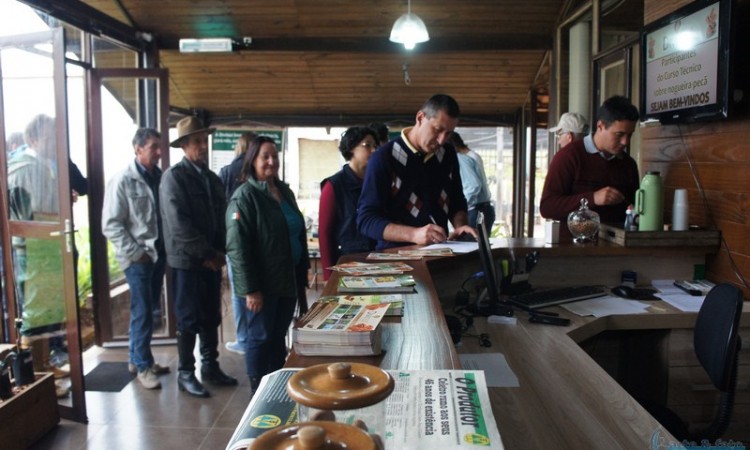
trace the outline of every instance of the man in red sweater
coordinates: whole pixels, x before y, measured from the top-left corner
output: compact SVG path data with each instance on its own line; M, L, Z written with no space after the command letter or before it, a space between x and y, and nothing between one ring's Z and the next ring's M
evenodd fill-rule
M540 203L540 214L546 218L566 221L569 213L578 209L582 198L587 199L589 208L600 214L601 223L623 223L628 205L634 203L635 193L639 185L639 177L637 164L626 151L639 119L638 109L626 98L621 96L615 96L606 100L598 110L596 128L593 133L570 143L564 147L553 157L545 182Z

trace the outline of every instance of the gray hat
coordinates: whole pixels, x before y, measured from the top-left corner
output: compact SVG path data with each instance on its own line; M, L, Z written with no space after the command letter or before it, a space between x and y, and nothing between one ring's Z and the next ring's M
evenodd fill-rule
M174 141L170 143L171 147L177 148L181 147L183 138L193 134L204 132L211 134L215 131L215 128L205 128L202 122L199 118L192 116L181 119L176 125L178 136Z
M567 112L562 115L557 126L548 130L551 132L556 132L560 130L565 132L582 133L588 133L588 125L585 118L580 113Z

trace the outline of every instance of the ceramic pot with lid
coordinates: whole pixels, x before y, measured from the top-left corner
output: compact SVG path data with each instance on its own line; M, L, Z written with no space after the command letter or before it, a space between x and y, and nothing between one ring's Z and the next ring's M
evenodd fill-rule
M334 363L311 366L296 373L288 380L287 391L289 395L298 405L300 422L320 420L328 420L365 427L371 433L383 434L385 422L385 400L393 391L395 384L391 375L380 367L359 363Z

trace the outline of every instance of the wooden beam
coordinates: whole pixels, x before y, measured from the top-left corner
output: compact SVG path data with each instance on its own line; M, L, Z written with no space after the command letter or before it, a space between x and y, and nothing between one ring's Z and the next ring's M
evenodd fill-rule
M552 36L538 35L522 35L514 34L508 35L468 36L454 37L436 37L427 42L418 44L415 49L408 51L404 49L403 45L390 42L386 36L381 37L343 38L326 37L318 38L311 37L299 38L253 38L251 43L246 45L239 40L235 40L235 51L252 52L271 51L290 52L345 52L368 53L437 53L471 51L498 51L551 50L553 46ZM177 50L179 46L179 39L159 38L158 42L160 50Z
M305 115L260 115L247 112L229 115L209 117L210 125L215 126L236 123L256 123L279 126L347 126L375 122L382 122L390 124L401 123L410 127L414 122L414 115L380 115L376 114L362 115L325 114ZM515 115L507 114L483 115L460 116L459 121L459 126L498 126L511 126L516 120Z
M105 36L121 43L135 50L144 50L148 47L148 43L144 38L147 34L126 25L78 0L57 1L53 0L18 0L18 1L89 33L99 36Z

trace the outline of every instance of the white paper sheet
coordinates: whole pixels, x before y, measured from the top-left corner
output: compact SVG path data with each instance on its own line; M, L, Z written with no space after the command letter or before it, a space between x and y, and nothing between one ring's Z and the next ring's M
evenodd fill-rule
M580 316L585 316L604 317L612 315L645 313L650 304L632 300L627 300L613 296L605 296L592 299L579 301L565 304L561 306L571 312Z
M662 280L653 280L652 283L653 287L657 289L661 294L668 295L680 294L679 295L685 294L685 291L681 289L674 285L675 280L669 279Z
M428 250L431 249L450 248L454 253L459 254L468 253L478 250L478 242L456 241L444 241L446 242L431 245L423 247L423 248Z
M508 364L505 356L501 353L486 353L468 354L459 354L459 356L463 369L468 370L484 370L486 382L488 387L520 387L518 379Z
M663 300L676 308L684 312L698 312L706 296L693 296L685 293L681 289L677 289L682 293L678 294L667 295L661 294L660 296Z

